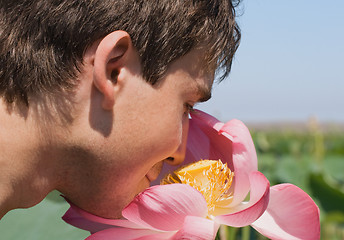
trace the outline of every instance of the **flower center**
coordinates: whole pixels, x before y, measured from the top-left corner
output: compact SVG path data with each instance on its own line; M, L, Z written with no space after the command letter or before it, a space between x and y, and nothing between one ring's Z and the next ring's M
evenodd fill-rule
M197 162L193 163L179 169L173 173L166 176L161 182L161 184L165 184L180 183L190 185L203 194L207 203L208 209L208 216L212 216L216 206L218 202L229 200L232 198L231 193L229 190L230 189L234 174L227 166L227 164L223 164L221 160L202 160Z

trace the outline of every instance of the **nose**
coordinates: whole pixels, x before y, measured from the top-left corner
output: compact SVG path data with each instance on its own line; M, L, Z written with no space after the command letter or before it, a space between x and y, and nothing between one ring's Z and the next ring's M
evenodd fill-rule
M176 152L166 159L165 162L169 164L174 166L176 165L180 165L184 160L186 151L187 139L189 127L189 119L187 118L183 124L182 135L182 139L181 143Z

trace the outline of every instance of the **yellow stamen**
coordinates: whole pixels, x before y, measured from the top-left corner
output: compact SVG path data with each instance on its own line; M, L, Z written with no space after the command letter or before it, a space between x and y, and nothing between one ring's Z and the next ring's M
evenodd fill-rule
M234 174L227 166L227 164L223 164L221 160L202 160L186 166L179 169L173 173L166 176L161 182L161 184L165 184L180 183L190 185L203 194L207 203L208 209L208 215L211 216L214 210L217 203L221 201L227 201L232 198L231 193L229 190L230 189Z

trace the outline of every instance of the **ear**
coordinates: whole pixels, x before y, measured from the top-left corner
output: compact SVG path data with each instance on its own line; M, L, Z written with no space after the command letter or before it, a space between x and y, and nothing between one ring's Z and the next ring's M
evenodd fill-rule
M103 38L100 42L95 53L94 59L94 63L93 78L94 84L99 91L103 94L104 98L102 102L102 107L107 110L112 110L113 106L115 102L115 90L118 83L117 78L120 73L122 68L127 64L128 58L128 53L132 48L132 43L130 37L128 33L123 31L114 31Z

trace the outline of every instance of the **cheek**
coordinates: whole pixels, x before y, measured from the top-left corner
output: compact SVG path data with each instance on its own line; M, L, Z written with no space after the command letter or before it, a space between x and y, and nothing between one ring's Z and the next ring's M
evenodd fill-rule
M151 143L153 147L152 151L159 152L161 153L161 157L164 158L168 157L177 150L182 142L183 134L183 123L181 119L177 117L165 117L160 119L160 121L156 123L151 132L152 133L150 137Z
M125 102L124 107L118 110L119 113L124 113L115 115L115 122L116 126L114 128L117 132L116 137L120 145L127 149L127 153L132 156L135 160L138 158L146 164L154 164L159 161L163 160L175 152L181 144L183 137L183 124L185 116L183 116L183 104L175 97L173 98L165 93L157 96L152 93L151 92L152 98L133 99L131 103ZM132 104L133 101L137 104Z
M177 149L180 144L182 139L183 129L183 122L182 109L178 106L182 104L173 104L169 102L160 106L155 107L150 113L142 124L142 125L146 125L146 129L150 129L144 133L146 139L150 141L150 143L156 151L160 150L166 152L163 154L170 154Z
M141 167L145 167L149 168L156 163L163 160L168 157L169 157L178 149L182 142L183 138L183 120L179 117L158 114L154 115L150 115L148 119L142 117L134 121L127 121L135 124L128 128L123 129L115 135L116 141L116 147L114 147L117 156L121 159L126 159L126 164L131 166L130 168L134 167L138 162Z

